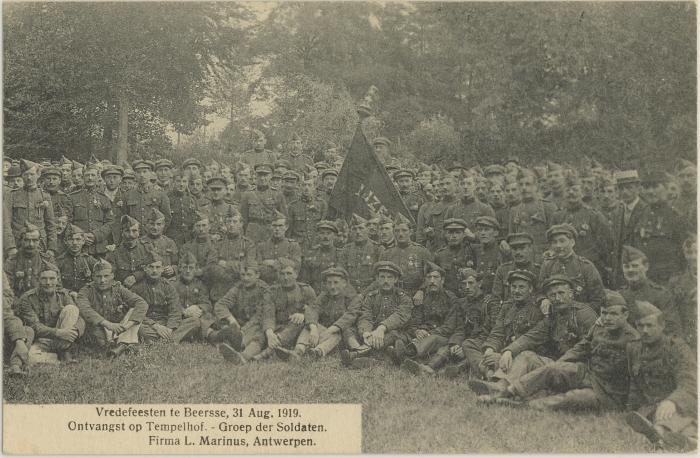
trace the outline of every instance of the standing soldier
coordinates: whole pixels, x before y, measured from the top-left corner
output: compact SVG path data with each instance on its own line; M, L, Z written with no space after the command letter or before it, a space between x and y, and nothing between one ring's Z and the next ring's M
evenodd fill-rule
M191 182L196 178L201 178L201 172L202 166L201 162L197 159L193 158L189 158L182 162L181 168L184 176Z
M288 152L280 157L283 159L289 161L291 168L298 172L303 172L307 166L313 166L313 158L303 153L303 146L301 137L295 132L290 139L289 148Z
M477 257L476 269L479 274L485 291L491 291L497 269L502 262L503 256L499 247L497 239L500 229L500 225L495 217L483 216L476 219L475 226L479 242L477 246Z
M265 149L265 146L267 141L265 136L261 131L254 129L253 131L254 137L253 141L254 145L253 149L247 151L242 154L240 161L247 164L252 167L254 167L259 164L274 164L277 159L276 154L272 151Z
M463 177L460 181L461 199L451 206L446 212L445 217L461 219L465 221L470 231L474 231L476 219L481 216L488 216L495 217L495 212L489 205L482 202L477 199L474 194L476 186L476 181L474 176L470 174Z
M418 291L424 280L424 270L426 263L434 261L433 254L424 247L416 243L411 241L411 231L410 224L405 217L395 222L394 227L394 235L397 245L384 251L380 257L380 261L389 261L398 266L402 274L398 286L404 291L412 296Z
M113 214L113 218L111 236L109 240L109 244L115 245L120 242L120 220L124 213L126 198L126 193L121 189L121 185L124 174L123 168L117 166L111 165L104 168L100 174L105 185L103 193L110 201Z
M332 191L337 181L338 173L335 169L331 168L327 168L321 172L320 177L321 183L319 191L319 196L328 204Z
M539 195L537 177L533 171L526 169L521 169L518 175L518 183L520 187L521 197L521 203L511 208L508 231L510 233L515 233L522 232L530 234L533 239L533 250L535 257L535 261L541 262L542 258L542 254L548 246L548 242L545 236L546 231L551 225L556 208L552 203L542 200Z
M15 241L24 230L26 224L30 224L38 230L40 235L41 249L46 250L51 257L57 249L56 242L56 229L52 202L50 194L38 188L37 183L37 166L23 159L20 163L20 168L24 185L21 189L13 190L6 205L10 212L10 218L6 218L3 224L3 229L7 235L7 245L4 249L8 255L16 252Z
M108 355L112 357L118 356L126 350L127 345L138 344L138 329L146 314L149 305L142 298L114 280L113 268L109 262L100 259L92 268L93 281L81 289L76 299L76 304L80 311L80 316L85 320L87 327L87 333L99 348L108 350Z
M565 197L564 192L566 188L564 170L562 166L556 163L548 162L546 177L549 194L548 199L553 203L557 210L562 210L565 206Z
M327 205L325 201L317 196L315 183L313 179L304 179L301 184L301 193L299 198L289 204L289 232L290 236L299 242L304 251L309 249L318 243L316 230L316 226L325 216L327 212Z
M199 271L196 276L202 275L202 271L206 266L208 261L214 250L214 243L209 234L209 224L208 215L198 211L195 215L193 229L193 237L191 241L186 243L182 248L182 252L189 252L196 256Z
M156 161L154 166L157 179L157 187L166 194L172 191L172 176L174 164L170 160L166 159L161 159Z
M146 247L140 239L140 225L137 220L125 214L121 220L121 241L114 251L109 253L106 258L109 263L112 274L116 280L124 284L127 288L131 288L135 283L143 278L145 274L143 269L148 256L148 251Z
M235 206L224 201L227 193L226 182L224 178L218 176L207 179L207 184L209 195L210 204L207 208L209 224L210 224L210 235L217 237L223 237L227 231L226 222L236 210Z
M263 164L257 164L254 169L256 174L256 189L245 193L242 197L241 202L241 212L245 234L253 240L257 242L263 242L268 240L271 236L270 229L270 225L277 211L287 216L287 207L284 198L280 192L272 190L269 185L272 168L270 164L265 163Z
M43 189L50 195L55 217L58 213L65 214L70 214L70 200L67 194L60 189L61 179L61 170L55 167L47 167L41 170L41 178L43 182Z
M412 171L406 169L402 169L394 173L393 178L397 185L401 197L412 216L414 221L417 221L419 209L425 201L419 194L414 191L414 175Z
M334 243L338 233L338 229L335 223L331 221L322 221L317 224L318 239L319 244L313 247L309 250L303 253L302 258L301 269L299 277L304 281L310 284L315 291L321 291L323 286L321 273L331 267L344 267L346 262L343 249L337 248Z
M475 268L477 264L477 257L476 252L469 241L466 238L467 223L461 219L450 218L445 220L443 224L443 231L446 235L447 242L447 246L439 249L435 254L435 262L444 269L446 273L445 280L445 288L455 293L459 293L460 275L460 270L464 268Z
M177 172L172 179L172 189L168 195L171 207L172 215L172 219L166 230L166 235L174 241L179 247L192 240L192 231L197 209L196 201L188 191L188 179L183 175Z
M697 198L696 194L697 178L697 166L686 160L682 160L680 169L678 173L678 179L680 186L680 194L675 203L674 209L685 219L685 226L689 232L694 233L697 231Z
M261 271L260 278L267 283L271 285L277 282L278 260L282 258L288 259L296 263L297 266L301 266L302 256L302 251L300 245L295 240L286 238L285 235L288 229L287 220L286 216L278 212L276 218L272 222L272 236L269 243L263 243L258 245L258 256L261 261Z
M138 187L129 191L126 196L125 209L125 213L136 220L143 225L152 208L156 208L166 217L165 226L169 225L172 214L168 197L164 191L157 190L150 181L150 176L153 172L153 167L151 163L147 161L136 161L133 165L134 172L138 175Z
M532 236L528 232L509 234L506 238L506 242L508 246L509 252L514 260L505 262L498 267L494 276L492 289L491 291L493 296L500 300L504 300L509 297L508 278L509 272L515 270L526 270L532 272L538 279L541 265L533 261L534 257L532 250L533 240Z
M614 230L615 224L618 220L621 209L617 194L617 187L615 182L612 177L606 176L601 178L600 184L598 189L597 210L604 216L610 227ZM613 237L615 237L615 233L613 233Z
M283 179L282 192L285 198L285 201L289 203L293 202L299 198L299 188L300 176L297 172L290 170L283 175Z
M366 289L372 282L374 278L373 271L374 264L378 262L383 251L382 247L370 240L368 236L367 220L357 215L353 215L351 223L351 240L345 245L345 263L348 273L348 280L351 285L359 291Z
M175 242L171 239L163 234L165 222L165 217L161 212L153 207L146 220L145 227L146 234L141 239L148 250L157 254L160 258L163 264L163 270L162 275L166 278L174 278L176 274L176 268L178 264L178 248Z
M697 246L697 239L695 234L691 234L683 243L683 251L686 264L685 270L673 276L669 281L669 289L679 310L682 327L682 333L689 346L695 351L697 351Z
M98 260L83 251L85 240L85 236L84 231L79 227L68 223L65 234L67 249L56 257L56 261L61 275L60 279L63 287L69 291L76 293L91 280L92 276L91 268Z
M14 294L18 297L27 291L38 287L39 274L46 264L55 264L54 258L51 252L45 252L40 249L41 241L41 237L39 228L29 223L25 223L23 229L18 235L18 241L20 245L20 250L9 256L4 265L4 270L7 275Z
M69 220L85 232L85 242L88 247L88 253L94 256L104 256L112 233L114 221L114 213L112 209L112 204L107 196L97 189L98 170L92 166L86 168L83 177L84 183L81 189L70 194L72 212L69 216Z
M431 252L435 252L446 245L445 235L443 232L443 222L446 217L446 212L456 201L456 182L454 177L449 174L444 174L439 184L441 199L439 202L431 203L425 203L421 209L417 225L416 242L428 248ZM429 209L424 210L427 205Z

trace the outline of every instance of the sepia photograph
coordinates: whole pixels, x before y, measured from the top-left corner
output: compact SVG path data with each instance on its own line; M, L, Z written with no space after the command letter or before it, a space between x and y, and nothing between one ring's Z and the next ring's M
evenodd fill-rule
M693 2L411 2L407 1L11 2L2 3L3 63L2 209L3 321L3 452L36 454L231 453L345 454L680 453L697 452L697 4Z

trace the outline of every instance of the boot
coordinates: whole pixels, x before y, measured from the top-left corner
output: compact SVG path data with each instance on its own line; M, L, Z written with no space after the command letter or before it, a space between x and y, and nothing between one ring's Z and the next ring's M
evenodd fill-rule
M127 350L127 344L120 343L118 344L107 352L107 356L110 358L115 358L119 356Z
M72 349L69 348L61 352L59 352L58 356L60 361L67 364L74 364L78 363L78 362L73 353Z
M318 360L324 357L323 351L319 348L311 348L306 354L312 358L313 359Z
M14 364L9 367L8 375L11 377L17 377L26 375L26 372L18 365Z
M293 361L297 361L301 359L301 355L297 351L293 350L289 350L285 348L281 347L275 348L275 353L277 357L284 361L292 360Z
M653 444L658 444L662 441L662 437L651 422L643 415L637 412L631 412L626 415L625 420L630 427L635 431L646 436L649 441Z
M254 361L260 361L266 359L270 357L275 353L273 349L269 348L267 348L260 353L256 355L251 359Z
M244 365L247 361L243 355L228 344L226 343L221 343L218 347L219 351L222 355L226 361L232 363L236 365Z
M499 380L498 382L491 382L479 380L468 380L468 385L471 390L478 395L490 395L494 397L507 397L507 382L503 380Z
M238 327L234 328L229 326L222 329L218 332L217 339L222 343L226 343L237 351L242 351L242 341L243 337L241 332Z
M445 367L444 374L445 377L454 379L459 377L464 371L466 367L466 359L456 364L448 365Z
M427 365L421 364L411 359L405 358L400 367L403 370L405 370L415 375L434 375L435 373L433 369Z
M407 356L408 351L406 346L403 341L397 340L394 346L393 352L391 352L393 363L399 367Z

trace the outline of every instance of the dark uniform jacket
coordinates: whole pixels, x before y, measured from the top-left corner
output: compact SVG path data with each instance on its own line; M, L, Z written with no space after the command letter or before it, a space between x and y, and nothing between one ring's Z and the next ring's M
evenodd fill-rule
M20 232L26 223L33 224L39 228L44 249L56 251L56 229L52 201L49 193L38 188L29 191L26 187L11 192L6 204L10 214L3 220L3 229L8 236L4 241L8 242L2 249L6 250L14 248Z
M276 211L287 216L287 205L283 195L278 191L268 188L264 190L258 189L244 193L241 200L241 213L246 236L257 242L269 239L271 235L271 223L276 217Z
M87 233L92 233L95 237L95 243L91 246L86 245L88 252L93 255L103 255L106 251L106 247L110 242L114 221L114 213L112 208L112 204L108 197L96 189L89 191L83 188L70 194L69 196L72 204L72 211L69 216L69 222L81 228Z
M56 328L59 316L63 307L69 304L74 304L74 300L70 295L68 290L58 288L52 295L44 295L38 288L27 291L19 298L17 306L18 315L26 325L33 329L37 338L46 338L55 337L56 333Z
M68 290L77 292L84 286L91 281L92 275L92 268L97 260L88 254L83 252L74 255L67 250L56 257L57 266L61 273L61 280L62 286Z
M214 255L214 243L208 234L205 238L196 238L182 246L181 255L188 252L195 256L197 260L197 267L202 268L206 267L207 263Z
M28 255L24 250L19 250L18 252L7 259L4 264L4 270L7 275L14 293L18 297L27 291L38 287L38 282L39 274L42 268L46 263L55 264L55 258L46 253L39 251L32 255Z
M386 326L386 331L399 330L403 329L410 321L413 305L411 298L402 290L394 287L391 291L386 292L379 289L373 290L360 296L360 314L358 318L357 327L361 335L367 332L371 332L380 325Z
M124 213L136 219L143 226L147 219L153 208L158 209L165 217L165 228L169 226L172 215L169 199L166 193L152 187L145 187L140 186L129 191L126 195L126 199Z
M447 211L456 201L453 197L448 200L443 200L439 202L428 202L424 203L419 211L417 224L416 241L427 248L433 253L446 245L443 229L443 222L447 217ZM424 231L428 228L432 228L432 232L428 234Z
M96 326L104 320L117 323L121 321L129 310L133 309L130 320L140 323L144 320L148 309L148 305L145 300L119 283L120 282L114 282L111 288L105 291L99 291L91 282L83 287L79 292L75 302L80 311L80 315L89 325Z
M383 251L382 247L369 239L362 243L351 242L346 244L344 249L345 265L349 275L349 281L351 285L361 290L369 286L374 280L373 266L380 258Z
M466 296L458 299L457 305L451 318L454 324L452 325L453 333L449 338L448 345L461 345L464 340L468 339L472 339L476 341L480 344L484 342L489 335L499 315L500 309L502 304L500 300L492 295L481 293L476 298L471 298Z
M544 281L553 275L558 274L566 275L574 284L574 300L587 304L597 313L605 300L605 295L604 288L601 277L597 269L593 263L582 256L573 253L573 254L564 259L556 258L545 259L541 267L538 284L542 285Z
M321 273L330 267L346 267L344 249L335 247L336 246L326 247L318 245L305 252L302 258L301 269L299 274L299 278L307 282L316 290L321 291L323 285Z
M217 300L223 296L234 283L240 279L240 274L241 264L247 261L253 261L258 259L256 244L250 239L241 235L235 237L230 234L227 237L215 243L208 260L206 270L208 274L207 282L210 284L212 297ZM220 265L221 261L225 262L224 266Z
M263 330L272 329L276 329L285 326L289 323L289 317L296 313L304 313L306 308L312 304L316 299L316 295L312 287L305 283L297 282L293 287L287 288L280 285L273 285L270 289L270 301L264 309L263 324Z
M162 258L163 266L168 266L177 267L179 258L178 253L178 247L174 241L168 237L164 235L154 238L148 235L141 238L141 241L148 250L157 254Z
M654 305L662 311L666 322L665 332L670 335L681 336L681 323L679 313L678 304L674 303L673 298L669 290L662 286L648 279L640 284L632 286L628 285L621 289L619 291L626 301L629 312L629 321L633 326L639 317L639 313L636 305L636 301L645 301Z
M455 324L452 318L457 313L458 303L458 299L454 293L444 288L436 292L429 291L425 288L423 304L414 306L410 326L410 332L414 335L416 330L424 330L428 332L432 335L436 335L448 338L453 333Z
M141 240L136 240L133 248L128 247L124 241L112 252L107 254L106 260L113 266L115 279L120 282L130 276L134 276L137 282L145 277L144 268L150 256L147 251L146 247Z
M496 352L500 352L504 348L526 333L541 321L544 317L539 307L532 299L524 303L517 303L510 300L504 302L501 307L499 314L488 336L482 344L482 351L491 348Z
M212 202L207 206L206 211L210 224L210 234L217 234L221 237L225 237L227 230L227 224L226 220L237 211L234 205L221 200L220 202Z
M475 198L462 198L447 209L445 213L445 218L457 218L462 219L467 223L468 227L472 232L475 231L475 222L478 217L483 216L490 216L495 217L495 213L492 207L482 202Z
M589 260L600 270L609 265L613 249L613 240L612 231L606 220L601 213L592 208L583 204L573 209L568 207L556 213L553 220L554 224L558 224L567 223L573 226L577 232L576 245L576 252L580 255Z
M295 240L284 238L277 240L270 238L266 243L262 243L257 246L258 252L258 257L262 262L272 260L276 261L283 257L295 262L297 266L301 266L302 252L300 245ZM260 278L266 282L271 284L277 281L277 272L274 266L261 266Z
M189 192L184 192L174 191L169 192L168 197L172 213L172 217L170 223L167 227L165 234L181 246L192 238L192 230L197 209L197 205L195 200Z
M492 295L501 300L509 299L510 295L510 290L508 282L508 275L511 271L518 270L525 270L529 271L539 278L540 272L541 264L537 263L531 261L521 265L517 265L514 261L509 261L500 265L497 269L494 275L493 285L491 291ZM538 290L537 285L535 285L535 290Z
M300 196L298 199L288 204L289 218L289 228L288 232L291 237L298 241L305 250L317 244L317 235L316 226L318 222L325 218L328 209L327 204L324 200L317 196L311 198Z
M649 261L649 270L647 274L652 280L665 283L674 274L681 270L684 263L682 251L682 244L685 228L680 218L672 208L663 201L653 205L649 205L647 211L642 217L634 232L631 244L646 254Z
M410 294L414 294L421 286L424 280L424 275L423 270L426 262L434 260L433 255L424 247L414 242L410 242L401 246L397 244L396 246L385 250L380 256L380 260L385 261L390 261L401 267L402 275L399 281L399 286Z
M233 316L240 325L243 326L249 323L262 326L264 310L271 302L269 287L264 281L258 280L253 286L247 287L241 283L229 289L227 293L215 303L214 308L215 317L219 320L223 321Z
M533 199L531 200L523 200L517 205L511 208L509 218L508 233L524 232L529 234L534 238L533 249L537 260L541 259L541 253L545 250L548 244L545 233L553 223L553 218L557 208L552 203L541 199Z
M353 288L348 288L336 296L331 296L326 292L321 293L313 302L306 306L304 312L306 324L319 324L327 328L334 325L343 330L350 328L355 322L359 313L359 297Z
M146 324L152 324L156 323L174 329L180 325L182 316L182 310L178 293L175 288L168 280L161 278L153 281L149 278L145 278L132 286L132 291L144 299L148 305L148 309L146 317L143 322Z
M475 268L478 261L477 252L469 242L465 240L459 247L444 246L435 253L435 263L445 270L445 288L450 290L459 295L461 277L460 270L464 268Z
M71 216L71 208L72 204L68 194L60 190L53 193L46 191L51 198L54 214L55 219L60 215Z

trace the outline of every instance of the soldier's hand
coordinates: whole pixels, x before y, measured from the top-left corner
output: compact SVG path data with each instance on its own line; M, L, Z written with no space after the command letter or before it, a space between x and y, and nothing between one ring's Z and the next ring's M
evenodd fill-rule
M77 330L73 329L56 329L55 336L59 339L67 341L72 343L77 339L78 335Z
M502 252L506 254L510 253L511 252L511 248L509 244L504 240L502 242L501 240L499 247Z
M362 338L363 336L363 342L368 345L370 345L369 341L372 337L372 333L370 332L364 332Z
M26 342L20 339L15 341L15 347L14 351L17 356L21 359L24 364L28 364L28 358L29 350Z
M316 326L312 326L310 327L309 336L310 347L315 347L317 346L320 339L318 327Z
M415 333L416 339L420 340L419 341L429 336L430 334L429 332L423 329L417 329Z
M17 254L18 251L17 248L9 248L6 253L7 257L9 257Z
M135 284L136 282L135 276L131 275L127 277L126 277L124 281L124 285L128 288L129 288Z
M369 344L378 349L383 348L384 344L384 332L383 328L379 327L378 328L374 330L371 334L370 340L374 343Z
M70 291L69 294L73 299L74 300L76 300L78 295L79 294L75 291Z
M183 315L186 317L191 317L200 318L203 313L202 309L198 306L196 305L192 305L188 307L183 311Z
M465 237L470 240L476 240L477 238L471 230L467 228L465 228L464 231Z
M124 331L124 328L121 324L108 321L104 321L102 324L103 327L108 330L116 334L118 334Z
M171 341L172 339L172 330L169 328L165 326L158 324L154 324L153 327L161 338L167 341Z
M508 372L510 368L512 365L512 354L510 351L506 351L501 354L501 356L499 360L499 368L504 372Z
M413 301L414 305L418 306L423 304L424 296L424 294L422 290L418 290L413 297Z
M328 334L332 334L340 332L340 328L339 327L335 325L332 325L326 329L326 331Z
M485 366L490 367L497 367L497 364L498 366L500 360L501 354L494 351L495 352L493 352L489 354L485 354L482 361Z
M116 249L116 245L112 244L110 244L105 247L108 252L112 252Z
M550 300L545 298L540 304L540 308L543 315L547 316L550 314L552 305Z
M267 339L268 347L272 349L279 347L281 343L278 336L273 332L269 329L266 335L267 335Z
M304 314L302 313L293 313L289 318L290 322L293 324L298 325L303 324L304 320Z
M658 404L658 406L655 413L655 417L656 421L666 420L672 417L677 411L676 405L673 401L665 400Z
M454 356L456 357L463 358L464 356L463 350L461 346L462 345L453 345L450 349L450 353Z
M52 258L56 255L54 255L54 251L52 250L47 250L46 252L47 256Z
M164 266L163 275L168 276L173 276L175 273L174 269L171 265L165 267Z

